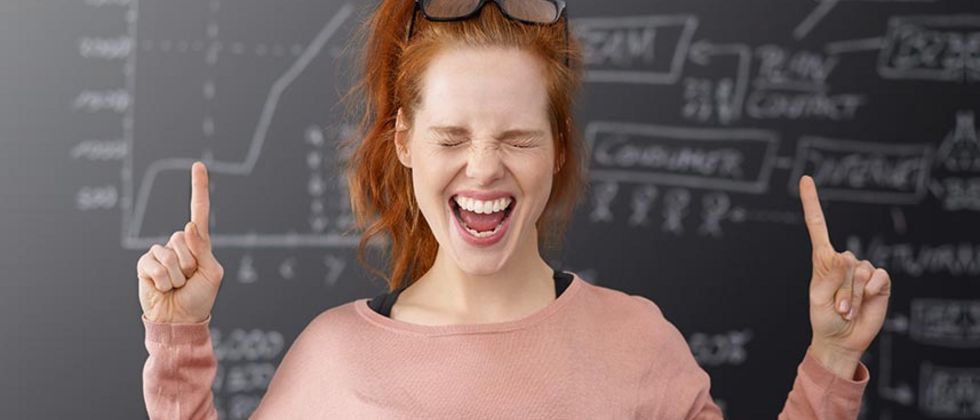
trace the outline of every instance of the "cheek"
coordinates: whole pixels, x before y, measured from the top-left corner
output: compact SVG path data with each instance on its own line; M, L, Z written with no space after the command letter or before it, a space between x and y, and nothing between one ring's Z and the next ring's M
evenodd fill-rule
M438 217L445 208L445 204L443 198L446 194L447 189L451 183L453 174L448 165L435 161L422 160L417 163L413 160L412 180L416 199L427 218Z
M548 200L554 180L553 166L553 162L550 156L546 153L542 153L515 166L519 172L518 177L523 181L524 187L524 192L532 196L536 202L536 212L542 211Z

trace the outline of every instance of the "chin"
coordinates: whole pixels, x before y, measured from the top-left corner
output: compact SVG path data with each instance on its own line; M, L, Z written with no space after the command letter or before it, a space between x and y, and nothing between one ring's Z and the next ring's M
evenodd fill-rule
M520 238L507 238L496 246L489 248L477 248L467 243L454 232L450 231L446 249L450 257L460 270L473 275L490 275L498 272L513 260L514 250L517 244L514 240ZM450 229L456 228L450 225Z
M455 209L451 205L443 209L443 220L442 227L436 237L440 247L440 252L445 252L447 257L462 271L468 274L478 276L492 275L499 272L509 265L515 262L518 250L522 248L521 241L530 240L534 237L533 226L531 232L525 231L527 213L527 209L518 209L511 213L508 222L508 227L500 242L487 246L475 245L463 238L460 228L457 224L459 219L453 213ZM537 249L537 245L533 244L529 249Z
M489 255L485 254L481 256L475 255L461 255L455 252L454 260L460 270L470 275L483 276L495 274L501 270L506 264L509 259L507 256ZM475 254L480 252L464 253L465 254Z

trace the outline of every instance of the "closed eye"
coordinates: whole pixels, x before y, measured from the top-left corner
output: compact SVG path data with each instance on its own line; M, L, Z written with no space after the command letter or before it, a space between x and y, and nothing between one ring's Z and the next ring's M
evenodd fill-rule
M532 148L537 146L536 142L532 139L525 139L523 140L516 140L509 142L510 145L517 148Z
M440 136L435 139L438 146L446 148L450 148L455 147L462 144L466 142L466 139L455 136Z
M442 147L449 148L457 146L465 142L462 141L458 141L454 142L448 141L442 141L437 144Z

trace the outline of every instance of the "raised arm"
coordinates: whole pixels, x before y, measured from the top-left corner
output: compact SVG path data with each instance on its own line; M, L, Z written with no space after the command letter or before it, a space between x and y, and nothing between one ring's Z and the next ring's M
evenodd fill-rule
M724 418L721 410L713 400L710 391L710 377L697 363L685 339L676 327L665 318L657 305L642 296L634 296L649 304L657 321L655 330L659 346L650 355L650 363L646 369L638 386L635 419L648 419L718 420ZM797 368L797 376L778 416L778 420L810 420L815 419L840 420L857 418L862 395L869 379L868 371L865 365L858 362L854 375L848 378L838 376L824 365L812 352L812 348L808 348Z
M862 394L870 376L867 367L860 362L860 358L882 327L886 315L892 282L886 270L874 267L869 260L858 261L851 251L837 252L832 245L814 181L810 176L802 176L799 183L799 193L812 249L812 273L809 288L809 310L812 333L811 343L800 366L780 419L812 418L827 419L857 419Z
M208 223L209 215L208 174L204 164L196 161L192 166L191 183L190 220L181 231L174 232L166 246L155 244L138 260L137 271L139 296L145 331L145 343L149 356L144 366L143 377L144 400L151 419L217 419L211 389L216 371L216 361L213 353L208 326L211 312L223 277L223 269L212 252Z
M210 334L211 311L223 276L223 269L212 253L208 225L209 204L207 171L203 163L195 163L192 168L191 220L182 232L175 232L166 248L155 244L140 260L137 267L145 333L145 345L149 355L143 369L143 387L146 409L151 419L218 419L212 392L217 366ZM315 318L296 338L277 368L265 393L250 419L315 418L325 414L317 404L324 404L324 389L331 389L329 381L335 378L322 356L332 351L326 335L329 327L328 310Z
M858 417L862 395L869 380L869 371L863 363L858 362L854 375L850 377L841 377L824 366L813 353L810 346L797 369L797 375L783 407L778 416L778 420L817 419L837 420L854 419Z
M143 373L146 408L151 419L203 419L212 420L218 418L212 395L212 390L217 368L217 364L208 327L211 317L196 323L159 323L151 321L143 316L146 334L145 344L149 354ZM249 418L253 420L326 418L330 408L324 393L335 389L331 384L337 377L323 357L332 351L328 336L329 326L328 310L312 320L293 342L275 372L258 406Z
M782 420L819 419L856 419L860 409L860 402L870 377L869 370L859 359L882 327L885 318L891 287L890 277L884 269L875 267L867 260L858 261L851 251L836 252L831 244L827 227L813 179L804 175L800 180L800 196L807 229L811 240L813 269L809 287L809 308L812 333L812 340L797 368L797 375L778 418ZM664 319L662 331L662 344L639 386L637 418L719 419L723 416L710 397L710 378L697 364L686 342L674 326Z
M204 321L193 323L160 323L151 321L144 315L142 319L145 329L145 345L149 355L145 363L143 373L143 390L146 409L150 419L218 419L213 399L212 390L217 368L217 363L213 350L209 329L210 315Z

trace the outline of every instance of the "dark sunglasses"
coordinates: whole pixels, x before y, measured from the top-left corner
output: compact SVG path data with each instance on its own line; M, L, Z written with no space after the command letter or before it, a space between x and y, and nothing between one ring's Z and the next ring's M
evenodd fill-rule
M406 31L406 41L410 39L414 26L416 13L421 10L424 17L431 21L443 22L465 20L478 15L480 11L488 2L493 1L507 18L527 24L540 25L550 25L558 22L562 17L566 17L565 32L565 43L567 51L569 34L566 11L566 5L564 0L414 0L414 7L411 19ZM565 63L569 67L569 58L566 53Z

